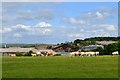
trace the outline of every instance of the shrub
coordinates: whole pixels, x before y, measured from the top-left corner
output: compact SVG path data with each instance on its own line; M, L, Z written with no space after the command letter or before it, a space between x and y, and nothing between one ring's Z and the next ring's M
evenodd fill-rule
M26 55L23 56L33 56L30 54L37 54L35 52L31 51L28 52L24 54Z
M24 56L32 56L31 53L27 52L27 54L26 52Z
M61 56L61 54L56 54L53 56Z
M23 54L19 52L16 52L16 56L23 56Z

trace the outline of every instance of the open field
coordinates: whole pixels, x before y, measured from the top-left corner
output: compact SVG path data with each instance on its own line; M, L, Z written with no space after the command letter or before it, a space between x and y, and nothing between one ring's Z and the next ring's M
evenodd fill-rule
M106 56L88 57L72 57L58 56L60 57L55 56L51 57L47 56L48 57L3 57L2 59L2 63L3 75L2 73L3 78L117 78L118 76L118 57L116 56Z

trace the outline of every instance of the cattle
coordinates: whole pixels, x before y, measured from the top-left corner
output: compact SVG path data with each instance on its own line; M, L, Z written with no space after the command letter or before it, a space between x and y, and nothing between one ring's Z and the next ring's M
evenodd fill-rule
M96 57L98 54L99 56L99 52L95 52Z
M41 56L52 56L53 54L53 52L46 52L48 51L44 52L45 51L41 52Z
M79 56L77 55L82 56L94 56L99 55L99 52L85 52L75 51L77 52L72 52L71 51L70 56Z
M44 56L47 56L47 52L42 52L40 53Z
M78 51L74 52L72 52L71 51L70 56L80 56L80 52Z
M33 56L37 56L37 54L30 54Z
M15 57L17 55L15 54L9 54L9 56Z
M47 52L47 56L52 56L53 54L53 52Z
M81 56L94 56L99 55L99 52L80 52Z
M90 52L90 56L95 56L96 53L94 52Z
M87 54L84 52L80 52L81 56L85 56Z
M116 52L113 52L112 55L118 55L119 54L117 50Z

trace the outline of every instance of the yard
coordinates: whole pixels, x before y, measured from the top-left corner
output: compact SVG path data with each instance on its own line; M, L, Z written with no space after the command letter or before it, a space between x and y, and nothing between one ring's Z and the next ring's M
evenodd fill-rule
M3 78L117 78L118 76L118 57L116 56L106 56L88 57L71 57L59 56L54 56L52 57L48 56L46 57L3 57L2 60L2 65L3 75L2 73Z

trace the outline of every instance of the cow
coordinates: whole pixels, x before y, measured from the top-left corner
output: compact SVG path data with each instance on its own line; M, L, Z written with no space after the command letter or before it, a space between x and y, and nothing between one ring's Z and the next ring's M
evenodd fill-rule
M81 56L95 56L95 52L81 52Z
M43 52L42 50L41 54L44 56L47 56L47 52Z
M33 56L37 56L37 54L30 54Z
M47 56L49 56L53 55L53 52L47 52Z
M116 52L112 52L112 55L118 55L119 54L117 50Z
M80 51L75 51L77 52L72 52L71 51L70 56L80 56Z
M87 54L84 52L80 52L81 56L85 56Z
M98 54L99 56L99 52L95 52L96 57Z

